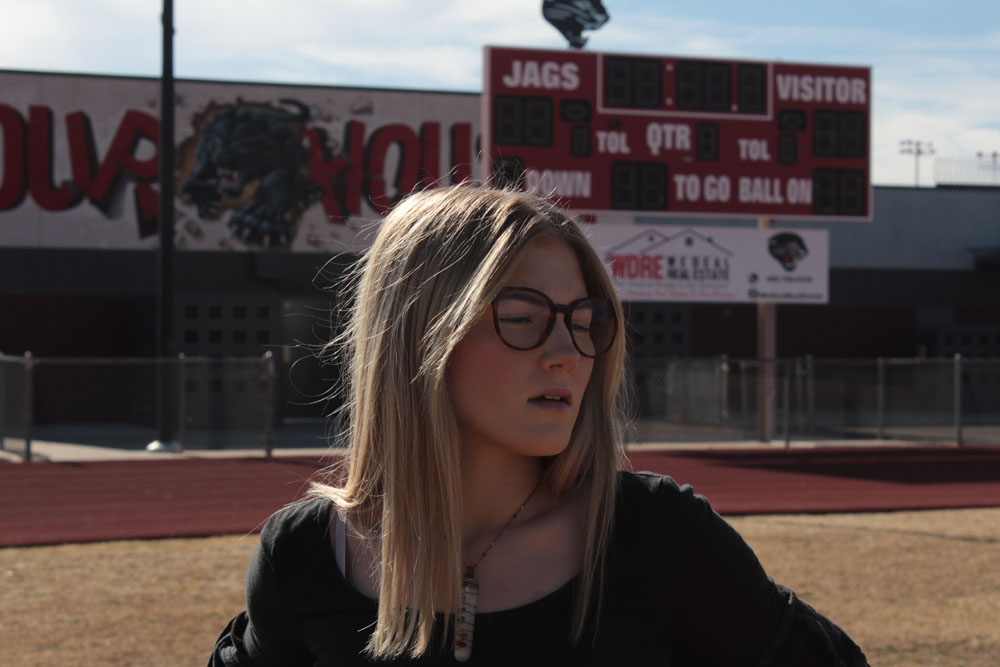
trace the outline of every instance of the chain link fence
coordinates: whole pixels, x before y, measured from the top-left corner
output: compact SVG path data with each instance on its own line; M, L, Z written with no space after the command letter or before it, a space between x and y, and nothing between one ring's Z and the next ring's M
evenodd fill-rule
M160 413L175 442L185 449L262 448L270 454L274 440L275 410L275 362L270 352L259 358L199 358L153 359L43 358L0 356L0 447L30 460L32 439L130 449L143 449L160 436Z
M885 358L862 360L815 359L810 357L770 360L714 358L674 359L657 364L645 362L642 369L634 369L638 423L633 439L639 441L714 440L887 439L934 442L1000 444L1000 360L956 357L949 359L913 359Z
M632 368L638 419L629 439L634 442L748 441L840 439L893 439L921 442L1000 444L1000 359L962 358L948 359L893 359L843 360L804 358L770 360L715 358L678 358L657 363L644 360L641 368ZM276 423L275 360L268 354L252 358L104 359L55 359L0 355L0 447L30 461L32 439L141 450L158 437L158 408L164 409L173 437L184 449L260 448L272 452ZM161 390L170 400L160 401Z

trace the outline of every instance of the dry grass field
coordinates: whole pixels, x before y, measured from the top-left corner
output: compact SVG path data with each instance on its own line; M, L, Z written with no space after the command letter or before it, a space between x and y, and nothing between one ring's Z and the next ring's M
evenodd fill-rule
M950 666L959 667L996 667L1000 660L1000 508L989 509L808 516L759 516L730 520L755 550L772 578L794 589L804 599L837 621L864 649L871 665L878 667Z
M879 514L744 517L731 520L755 550L771 575L840 623L866 651L873 666L934 666L994 667L1000 654L1000 508ZM223 624L242 607L243 576L256 542L256 536L71 545L0 549L0 665L203 665Z

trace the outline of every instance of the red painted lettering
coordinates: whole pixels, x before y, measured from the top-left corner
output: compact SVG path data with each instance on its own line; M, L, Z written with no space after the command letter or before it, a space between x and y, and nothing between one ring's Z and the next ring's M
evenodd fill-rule
M331 155L327 142L327 134L320 128L311 128L305 131L305 135L309 141L309 169L313 181L322 187L324 192L322 204L329 223L344 223L349 216L361 213L361 166L363 157L365 124L350 120L344 127L344 137L341 151L335 155Z
M407 125L393 124L376 129L365 144L365 124L350 120L345 126L343 148L338 154L331 154L325 133L319 128L309 128L304 133L309 145L309 169L313 180L324 189L323 206L329 222L343 223L349 216L361 214L361 193L365 193L374 209L383 215L404 196L414 190L437 186L447 180L441 172L440 123L424 122L417 133ZM470 123L456 123L450 129L450 182L455 184L471 180L472 139ZM394 147L398 150L395 173L390 179L394 194L388 195L385 170L393 164L389 157Z
M418 181L420 141L411 127L400 124L390 124L376 130L369 141L366 150L365 184L364 188L369 200L379 214L384 215L399 201L416 187ZM392 181L396 193L389 196L386 186L385 171L387 164L388 151L394 144L399 150L396 171Z
M87 192L90 188L97 163L93 132L89 117L80 111L70 113L66 117L66 122L73 180L76 188L81 192Z
M440 125L435 122L422 123L420 130L420 143L421 147L420 162L420 172L418 188L422 189L436 186L440 177Z
M64 180L58 187L53 182L53 128L52 111L46 106L32 105L29 110L29 188L32 198L41 209L48 211L61 211L74 207L82 200L83 192L77 188L75 184Z
M26 195L27 154L25 138L26 130L24 120L14 108L0 103L0 135L2 135L3 153L2 178L0 182L0 212L18 207Z
M455 123L451 129L451 162L450 166L451 180L453 184L463 183L471 179L472 167L471 163L472 157L472 136L470 123Z
M158 196L152 185L158 178L158 147L153 156L143 161L135 157L135 151L140 141L144 139L158 145L159 119L141 111L128 110L120 124L88 192L88 196L93 203L107 213L111 207L112 199L120 193L127 174L136 179L135 192L135 202L141 236L147 236L155 232L158 213Z

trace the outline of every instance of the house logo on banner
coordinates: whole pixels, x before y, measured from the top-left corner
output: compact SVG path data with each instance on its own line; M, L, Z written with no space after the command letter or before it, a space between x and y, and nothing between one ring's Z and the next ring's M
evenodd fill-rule
M641 232L607 250L604 256L613 277L618 282L627 281L629 291L637 300L658 297L672 299L690 298L694 295L715 300L723 300L734 297L731 281L731 263L734 253L704 234L689 228L670 234L654 229Z

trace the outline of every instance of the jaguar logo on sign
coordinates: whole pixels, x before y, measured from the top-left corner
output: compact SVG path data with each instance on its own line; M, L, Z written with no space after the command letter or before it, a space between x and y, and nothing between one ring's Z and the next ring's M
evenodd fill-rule
M797 234L789 232L783 232L770 237L768 244L768 249L771 256L778 261L785 270L791 272L796 268L798 262L808 256L808 250L802 237Z

